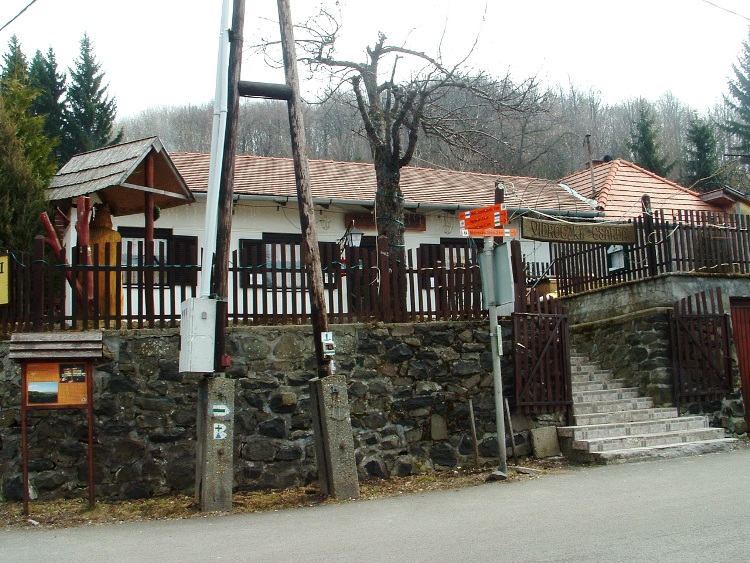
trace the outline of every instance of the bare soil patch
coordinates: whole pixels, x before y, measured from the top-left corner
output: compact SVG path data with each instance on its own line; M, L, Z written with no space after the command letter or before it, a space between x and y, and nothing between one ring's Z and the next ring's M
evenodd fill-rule
M23 516L23 502L5 501L0 502L0 528L62 528L78 526L110 524L162 519L179 519L208 516L212 513L200 512L194 504L193 496L182 495L127 501L99 501L92 510L88 510L88 498L30 501L30 516ZM361 500L377 499L400 495L417 494L431 491L457 489L485 483L494 468L478 469L460 468L400 478L376 479L360 482ZM232 514L252 513L283 510L342 502L324 497L315 486L306 486L278 490L234 493ZM519 466L530 469L528 473L515 470L509 467L508 478L504 483L525 479L530 479L564 470L570 465L563 457L540 460L527 458L520 461Z

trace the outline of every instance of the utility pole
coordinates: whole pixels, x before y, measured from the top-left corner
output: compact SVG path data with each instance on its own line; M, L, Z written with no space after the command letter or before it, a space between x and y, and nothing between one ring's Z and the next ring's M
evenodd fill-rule
M480 269L482 278L483 296L487 303L489 315L489 333L491 348L493 372L493 381L496 417L496 427L498 447L498 469L490 474L489 479L494 480L505 480L507 476L507 459L503 393L501 364L502 348L502 338L498 320L501 290L495 286L502 280L496 279L496 273L502 269L496 264L501 258L495 247L495 237L484 237L484 247L480 257ZM495 204L504 204L504 189L501 182L497 180L495 192Z
M222 9L212 142L202 267L199 297L189 299L182 303L180 354L180 371L203 374L198 384L195 501L201 511L229 511L232 507L232 489L234 473L234 380L223 377L230 360L224 355L227 318L229 247L232 217L231 210L238 111L238 87L243 43L244 0L234 0L231 29L229 25L229 0L223 0Z
M319 376L310 382L311 404L313 419L317 467L322 492L335 498L359 498L359 490L346 381L344 377L333 374L333 354L335 350L332 335L329 331L324 295L322 272L306 152L306 140L304 127L291 13L289 0L277 0L282 48L286 81L291 91L287 101L301 228L303 236L302 253L308 271L314 344Z
M214 260L209 247L205 251L201 284L201 302L191 316L183 303L183 322L188 317L190 326L200 326L200 320L211 316L212 309L204 301L212 302L215 313L213 371L218 377L205 378L201 383L198 405L198 431L199 437L196 476L196 500L203 510L230 510L231 504L234 382L221 373L230 361L224 356L227 318L228 271L236 142L240 96L287 100L302 239L302 256L308 272L314 347L317 363L317 375L310 383L311 405L317 465L322 492L335 498L358 498L359 490L346 382L344 377L334 375L332 356L336 349L328 324L319 249L306 153L306 143L289 0L277 0L286 85L240 81L245 0L234 0L230 38L226 94L216 94L227 105L224 111L216 105L214 134L224 141L220 166L212 161L209 184L221 168L216 207L217 223L210 224L212 193L210 184L207 212L206 240L210 239L215 224L216 255ZM214 262L210 296L205 283ZM217 89L218 93L222 66L221 50L225 44L221 42ZM192 342L183 335L181 343L184 350ZM221 117L224 112L227 116L223 127ZM200 364L202 358L197 358L193 365Z

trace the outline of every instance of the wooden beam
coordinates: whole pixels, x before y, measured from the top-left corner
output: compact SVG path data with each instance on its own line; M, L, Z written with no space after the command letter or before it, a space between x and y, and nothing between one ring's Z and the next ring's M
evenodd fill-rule
M248 81L239 81L237 89L240 97L261 98L288 101L292 99L292 88L287 84L278 84L258 82Z

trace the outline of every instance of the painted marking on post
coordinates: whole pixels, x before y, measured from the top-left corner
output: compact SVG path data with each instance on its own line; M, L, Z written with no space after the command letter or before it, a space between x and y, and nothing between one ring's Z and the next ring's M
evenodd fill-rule
M230 414L230 410L227 404L213 404L211 408L211 416L216 417L225 417Z
M213 428L213 436L215 440L221 440L226 439L227 435L227 425L220 423L214 423Z

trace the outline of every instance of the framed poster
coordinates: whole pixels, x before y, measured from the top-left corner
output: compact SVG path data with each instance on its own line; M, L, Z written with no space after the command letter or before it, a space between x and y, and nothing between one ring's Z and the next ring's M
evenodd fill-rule
M49 362L39 363L29 362L24 365L25 377L24 400L28 408L41 407L63 408L68 407L86 408L89 403L89 381L90 375L89 364L82 362Z

